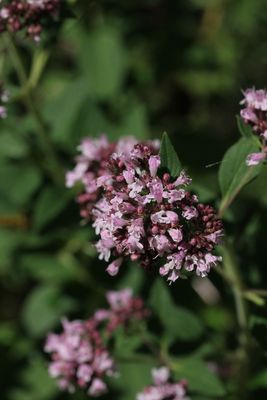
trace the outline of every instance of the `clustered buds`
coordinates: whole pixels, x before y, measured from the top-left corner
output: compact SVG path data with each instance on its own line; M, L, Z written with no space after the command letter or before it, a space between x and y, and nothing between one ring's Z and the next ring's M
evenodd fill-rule
M162 367L157 369L156 368L152 369L152 374L153 384L145 388L142 392L137 395L136 400L190 400L189 397L186 397L186 381L182 381L178 383L170 383L170 370L166 367Z
M94 318L99 322L106 322L106 333L109 335L116 330L120 326L124 326L126 329L133 321L142 320L149 315L149 311L145 308L143 300L139 297L134 297L131 289L127 288L120 291L109 291L106 296L110 309L100 309L94 314Z
M65 319L62 321L63 331L61 334L49 333L44 350L51 355L52 360L49 367L49 372L52 378L56 378L60 389L74 392L77 387L85 389L90 396L95 397L107 392L107 386L104 380L106 376L109 377L116 377L117 375L115 364L107 349L103 338L110 337L117 327L122 327L126 328L130 321L140 320L144 318L148 315L148 311L144 307L143 301L140 297L133 297L131 289L126 289L116 292L112 291L107 293L107 299L111 309L97 310L91 319L84 321L77 320L71 322ZM103 321L107 322L103 330Z
M208 205L201 204L195 195L185 189L191 180L183 170L175 180L167 173L162 173L160 166L161 162L159 155L154 155L150 148L144 144L136 144L126 159L115 154L110 158L109 165L110 173L108 182L102 182L105 189L101 198L92 210L94 221L93 225L100 238L96 245L100 259L107 261L113 258L106 271L111 275L116 275L124 258L128 257L134 261L138 261L146 268L158 267L160 275L166 276L168 281L173 282L185 271L195 271L197 275L204 277L221 258L211 253L215 246L219 242L222 235L222 223L216 216L214 209Z
M76 183L80 183L82 187L82 193L77 197L77 201L80 207L80 212L81 216L84 220L89 221L92 219L92 209L100 198L103 192L103 185L111 183L111 173L108 167L108 163L111 156L114 153L121 157L127 158L134 145L137 144L137 140L132 137L126 137L122 138L115 143L109 142L106 136L102 135L101 137L96 139L88 138L83 139L81 143L78 147L80 154L76 159L76 164L74 169L66 173L66 186L70 188L74 186ZM152 141L148 144L157 151L159 147L159 143L156 141Z
M63 329L63 333L58 335L53 333L49 334L47 340L45 347L45 351L52 354L52 361L49 367L49 372L51 376L58 379L58 384L60 389L74 392L76 386L87 389L88 394L92 396L97 396L106 392L107 388L103 378L106 376L115 376L115 371L114 362L105 348L102 342L101 336L97 329L97 324L94 320L84 321L76 321L70 322L66 319L62 321Z
M254 133L259 138L261 151L254 153L250 154L247 159L247 165L250 166L257 165L267 159L267 92L264 90L256 90L253 88L251 89L247 89L244 93L244 98L240 103L245 106L240 112L241 117L245 122L251 126Z
M58 17L61 4L61 0L14 0L8 1L4 0L0 10L0 32L8 31L12 32L16 32L24 30L28 36L32 38L34 41L38 42L44 26L47 26L51 21L55 21Z
M1 82L0 83L0 119L3 119L7 117L7 113L6 104L9 98L9 94L8 93L4 88Z

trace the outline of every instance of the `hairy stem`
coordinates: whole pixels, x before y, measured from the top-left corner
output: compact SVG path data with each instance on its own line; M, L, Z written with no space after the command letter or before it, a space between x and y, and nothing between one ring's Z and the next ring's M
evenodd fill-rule
M13 63L14 68L16 72L22 89L24 101L27 108L32 115L35 121L37 130L42 147L43 147L44 155L47 159L48 163L47 168L50 175L53 180L58 184L62 184L63 180L63 170L61 164L58 159L53 146L47 133L47 127L45 122L37 106L31 87L29 86L27 76L24 65L18 50L13 40L12 36L8 34L5 37L8 52Z

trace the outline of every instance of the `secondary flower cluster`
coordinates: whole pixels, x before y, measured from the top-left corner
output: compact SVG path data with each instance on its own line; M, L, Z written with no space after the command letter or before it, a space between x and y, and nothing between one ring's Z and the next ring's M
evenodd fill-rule
M97 396L106 392L107 388L106 384L103 380L105 376L114 376L116 372L113 360L104 346L102 342L101 336L97 329L97 322L92 319L86 322L76 321L70 322L66 320L62 320L63 329L63 333L58 335L53 333L49 334L45 347L45 351L52 354L52 361L49 367L49 374L53 377L58 379L59 388L70 392L74 392L76 386L87 389L88 394L92 396Z
M170 370L166 367L162 367L157 369L152 369L152 374L153 384L145 388L142 392L137 395L136 400L190 400L186 395L186 382L182 381L178 383L170 383Z
M240 112L240 114L245 123L249 124L252 128L253 132L259 137L260 143L261 151L254 153L250 154L247 159L247 165L250 166L257 165L267 159L267 92L264 90L256 90L253 88L251 89L247 89L244 93L244 98L240 103L245 106Z
M101 309L95 312L94 318L99 322L106 322L106 331L109 336L118 326L124 326L126 329L130 323L134 320L142 320L149 315L149 311L144 306L143 300L139 297L134 297L131 289L127 288L120 291L111 291L107 293L107 299L110 309Z
M185 189L191 180L183 171L176 179L172 179L168 173L162 174L160 168L160 157L154 154L146 144L136 144L127 158L114 155L110 158L109 167L110 172L108 182L102 182L105 189L102 197L93 209L94 221L93 225L100 238L96 245L101 260L109 261L111 257L115 258L108 267L107 272L111 275L116 275L124 258L129 257L133 260L137 260L144 266L148 268L159 265L159 274L166 277L168 281L173 282L180 276L183 271L195 271L197 275L206 276L212 267L221 259L212 253L215 246L220 240L222 233L222 223L216 216L214 209L208 205L201 204L196 196Z
M80 210L81 217L88 221L92 220L92 209L100 198L103 192L103 185L111 183L111 173L108 167L108 162L112 154L115 153L126 160L129 155L131 150L137 142L133 137L125 137L113 143L108 141L107 136L103 135L101 137L96 139L88 138L83 139L81 143L78 147L80 154L76 159L76 164L74 169L66 173L66 186L70 188L79 182L82 186L82 193L77 197L77 201L80 206ZM158 149L160 144L156 141L152 141L147 144L155 149L155 153Z
M107 392L107 386L104 380L106 376L117 377L115 363L104 344L103 337L110 337L111 333L117 328L121 326L126 328L130 321L139 320L144 318L148 315L148 311L144 307L142 299L138 297L133 297L131 289L126 289L116 292L112 291L107 293L107 299L111 309L99 310L88 321L69 321L65 319L62 321L63 331L61 334L49 333L44 350L51 355L52 360L49 367L49 373L52 377L56 378L60 389L74 392L77 387L85 389L89 395L95 397ZM103 321L107 322L103 330Z
M61 0L16 0L6 1L4 0L3 4L0 9L0 32L8 31L13 32L24 30L26 31L27 35L37 42L40 40L40 36L44 27L48 25L52 20L56 20L58 18Z
M9 98L9 96L8 92L4 89L0 81L0 119L3 119L7 117L7 113L6 104Z

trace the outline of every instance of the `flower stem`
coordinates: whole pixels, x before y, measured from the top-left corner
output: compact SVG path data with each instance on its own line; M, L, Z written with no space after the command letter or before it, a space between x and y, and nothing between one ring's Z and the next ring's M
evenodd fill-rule
M223 249L223 253L224 267L228 280L231 284L234 297L235 301L236 312L238 325L240 330L242 334L247 333L248 329L247 315L247 311L246 302L242 293L244 289L242 281L240 275L238 266L235 259L234 254L231 247L227 242Z
M28 82L27 76L24 65L18 50L15 44L11 35L7 34L5 37L7 48L19 81L22 89L24 101L26 106L32 115L35 121L38 135L44 151L46 157L48 161L47 169L51 177L55 183L59 184L63 184L63 170L60 162L58 159L53 146L47 133L47 127L42 115L36 105L36 102L31 88Z
M247 304L243 294L244 288L240 274L238 264L237 264L231 244L226 243L223 249L223 256L225 273L228 278L227 281L231 286L234 298L237 320L239 331L238 335L239 347L236 354L238 366L237 371L237 377L238 389L240 398L245 399L246 397L246 384L249 371L249 360L250 342L247 309Z

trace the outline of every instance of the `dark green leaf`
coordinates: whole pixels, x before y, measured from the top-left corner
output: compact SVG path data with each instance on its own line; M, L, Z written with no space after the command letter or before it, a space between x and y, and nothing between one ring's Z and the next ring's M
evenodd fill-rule
M251 380L249 385L251 389L266 388L267 388L267 369L263 369L263 370L256 374L256 376Z
M221 210L225 209L233 200L242 188L252 180L258 176L262 168L262 165L252 166L248 167L246 164L246 160L248 155L259 150L257 143L253 140L248 138L241 138L238 142L233 145L226 153L222 161L219 171L219 181L221 192L223 196L223 202L222 200Z
M135 399L137 393L143 391L144 387L149 385L152 381L151 374L151 370L153 367L153 361L145 360L140 359L140 362L136 362L130 358L127 363L127 356L125 362L118 362L119 371L120 375L118 379L112 381L112 385L122 391L122 396L118 397L123 400Z
M17 134L11 133L7 131L5 131L1 133L0 138L0 155L1 157L5 157L20 158L28 154L28 147L27 143L22 137Z
M57 255L52 256L41 252L34 254L26 255L21 257L21 268L28 273L30 277L33 277L38 280L43 282L60 285L70 281L74 281L77 277L79 270L69 263L67 264L60 261L56 256Z
M12 400L25 400L29 399L42 400L49 400L53 398L57 394L58 390L55 380L50 378L48 372L46 362L39 356L33 355L36 357L32 357L30 364L25 366L20 377L23 384L21 388L15 388L12 392L11 396Z
M7 163L0 166L0 176L1 186L0 191L3 195L7 195L12 202L19 207L27 205L29 200L33 194L39 186L41 182L41 176L38 170L32 166L28 165L14 165L10 163Z
M59 322L62 317L66 313L73 309L74 305L74 301L66 297L55 288L51 286L41 286L33 290L26 300L22 314L23 323L27 330L32 336L39 337L44 335Z
M200 394L211 396L225 396L225 391L224 387L219 379L207 366L204 362L196 358L186 358L178 362L176 366L175 371L177 378L182 379L186 379L188 382L188 387L190 391L194 391Z
M168 133L163 133L160 150L161 166L163 168L164 168L168 169L172 177L177 177L181 171L182 170L182 166L180 161L174 148L167 134Z
M48 224L63 211L63 210L70 201L70 196L66 189L65 191L59 190L53 187L51 187L42 191L41 195L38 198L36 202L34 211L33 216L33 224L35 228L39 230L44 228Z
M119 33L115 28L101 25L89 33L83 36L81 50L81 64L85 74L87 76L89 89L93 96L100 99L108 99L120 90L124 78L126 62L125 57L125 53L122 41Z
M245 124L245 123L241 117L239 116L237 116L237 123L239 131L243 137L249 138L253 138L254 136L251 126L249 124Z
M153 286L150 294L150 298L149 302L154 312L159 318L165 330L166 335L170 341L177 339L185 341L189 341L197 339L203 334L203 326L199 318L195 316L192 312L182 307L179 307L175 305L170 295L170 292L167 288L165 283L161 280L157 280Z

